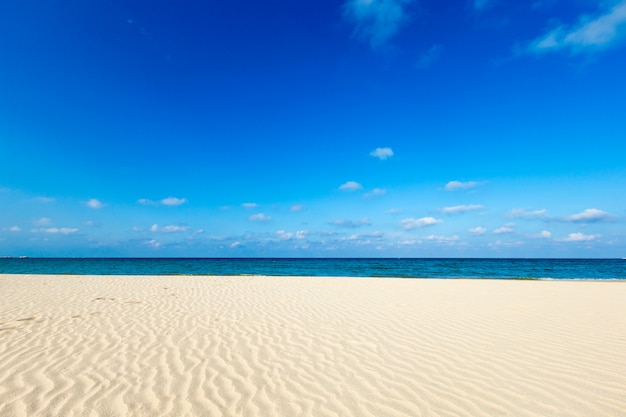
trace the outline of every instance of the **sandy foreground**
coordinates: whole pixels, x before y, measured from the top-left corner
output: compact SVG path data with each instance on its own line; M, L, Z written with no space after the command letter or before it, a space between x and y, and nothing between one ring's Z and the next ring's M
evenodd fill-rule
M406 416L626 416L626 282L587 282L375 279L286 277L229 277L0 275L0 417L38 416Z

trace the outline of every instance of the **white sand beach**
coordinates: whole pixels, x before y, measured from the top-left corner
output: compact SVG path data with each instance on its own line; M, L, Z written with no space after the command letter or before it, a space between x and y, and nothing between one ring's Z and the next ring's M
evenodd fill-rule
M286 417L499 416L626 416L626 282L379 279L290 277L108 276L0 275L0 417L39 416L282 416Z

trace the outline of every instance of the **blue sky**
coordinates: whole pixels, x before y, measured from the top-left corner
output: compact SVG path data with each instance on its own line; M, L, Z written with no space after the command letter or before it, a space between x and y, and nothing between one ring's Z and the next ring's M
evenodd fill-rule
M511 2L501 0L449 1L385 0L232 2L118 1L26 1L0 4L0 255L58 256L323 257L626 257L626 1L554 0Z

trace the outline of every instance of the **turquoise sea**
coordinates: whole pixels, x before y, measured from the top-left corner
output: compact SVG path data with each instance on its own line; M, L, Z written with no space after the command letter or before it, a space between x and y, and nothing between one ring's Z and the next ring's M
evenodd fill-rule
M311 276L386 277L419 278L470 278L493 279L626 280L626 260L618 259L498 259L402 258L398 259L382 258L315 258L164 258L1 258L0 263L0 274L76 274L99 275L235 275Z

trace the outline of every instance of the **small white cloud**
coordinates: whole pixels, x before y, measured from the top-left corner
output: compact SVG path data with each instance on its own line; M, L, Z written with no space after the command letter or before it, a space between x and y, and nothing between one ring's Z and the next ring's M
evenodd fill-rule
M276 234L280 240L288 240L292 238L294 234L286 232L283 230L278 230L276 233Z
M137 202L142 205L146 205L155 206L159 205L172 206L178 206L183 204L187 202L187 198L179 198L170 196L159 201L156 201L148 199L138 199Z
M22 229L18 226L13 226L8 229L8 230L12 232L20 232L21 230Z
M159 229L159 231L166 233L184 232L185 231L189 230L188 226L167 225Z
M161 200L161 204L168 206L179 206L187 202L187 198L179 198L170 196Z
M232 243L229 246L229 247L234 249L235 248L241 247L242 245L242 243L238 241L236 241Z
M135 226L131 229L135 232L139 232L144 230L141 227Z
M148 199L138 199L137 202L142 205L156 205L159 203Z
M52 234L70 234L78 232L80 230L77 228L72 228L62 227L60 228L53 227L49 228L42 228L38 230L33 230L34 232L38 232Z
M445 190L450 191L473 188L478 186L482 184L481 183L473 181L464 182L458 181L449 181L445 186Z
M421 217L423 218L416 219L412 218L408 218L401 220L400 225L403 229L408 230L429 226L441 223L444 221L431 217Z
M484 208L484 206L480 205L459 205L457 206L445 207L441 209L441 212L445 214L454 214L467 212L471 211L480 210Z
M594 17L587 16L583 16L579 19L579 23L573 27L560 26L532 42L528 48L529 52L540 53L568 49L573 53L577 53L585 51L595 51L624 40L626 37L626 1L621 1L611 9Z
M362 185L357 182L353 181L348 181L340 186L338 190L349 191L355 191L359 190L363 188Z
M145 244L150 246L156 249L160 248L161 247L161 243L154 239L150 240L148 240Z
M283 230L278 230L276 233L277 237L281 240L290 240L292 239L301 240L305 239L308 235L309 232L306 230L301 230L296 232L295 234L290 232L287 232Z
M148 229L152 232L173 233L179 232L183 232L189 230L189 227L187 226L168 225L161 227L158 226L158 224L154 224Z
M547 209L533 210L529 211L521 208L516 208L518 209L513 209L509 211L506 215L507 218L517 218L529 220L538 219L543 219L547 218Z
M93 209L101 209L104 205L103 203L98 200L94 198L90 199L85 204L89 207Z
M412 239L414 240L403 240L399 242L398 241L398 245L405 246L411 246L413 245L423 243L419 240Z
M537 234L532 237L537 238L544 238L542 239L550 238L552 237L552 233L549 231L544 230Z
M504 225L494 230L493 234L505 234L514 232L514 224L510 223L505 225Z
M576 233L570 233L566 238L560 239L560 241L571 242L575 242L592 241L597 239L601 237L601 235L597 234L591 235L587 235L583 233L578 232Z
M33 224L37 226L47 226L52 224L52 220L50 218L44 217L42 218L41 218L33 220Z
M486 227L478 226L470 229L469 228L469 233L476 236L484 235L487 231Z
M595 208L591 208L583 211L579 213L566 217L562 220L569 222L580 223L589 223L605 221L611 220L611 216L606 212Z
M372 191L365 194L364 195L365 198L370 198L378 196L382 196L386 194L386 190L381 188L376 188L372 190Z
M255 208L259 206L257 203L243 203L241 206L245 208L252 209L250 208Z
M347 0L344 6L344 16L355 24L355 34L365 40L369 41L371 48L377 48L385 44L396 34L407 19L407 13L406 8L413 0Z
M55 199L54 198L46 197L37 197L33 199L37 202L44 203L54 203L55 201Z
M385 160L393 156L394 154L393 150L390 148L386 147L384 148L377 148L371 152L370 151L370 156L372 156L378 158L382 160Z
M343 219L333 221L331 224L336 226L348 228L355 228L363 226L367 226L371 225L369 218L363 218L360 220L355 222L355 221Z
M300 204L296 204L291 206L290 211L294 212L298 212L303 210L304 208L304 206Z
M249 220L251 221L266 222L271 220L273 218L270 216L268 216L262 213L257 213L259 214L256 214L249 216Z
M430 235L425 238L430 241L435 241L441 243L447 243L454 242L459 240L459 237L455 235L453 236L446 236Z

